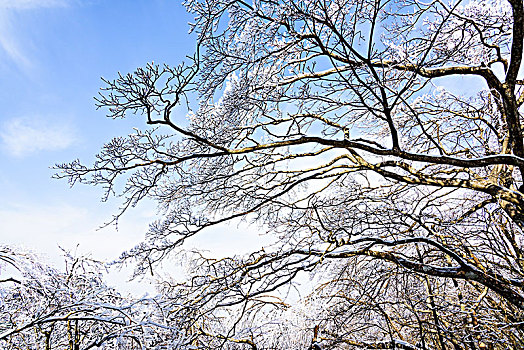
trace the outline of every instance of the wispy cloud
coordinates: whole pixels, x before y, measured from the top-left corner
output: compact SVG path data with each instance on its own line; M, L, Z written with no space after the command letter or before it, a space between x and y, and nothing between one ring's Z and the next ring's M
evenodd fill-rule
M16 157L23 157L43 151L52 151L64 149L72 145L76 141L75 132L70 126L47 122L40 119L16 118L4 122L1 126L0 133L3 149L10 155Z
M70 2L69 0L0 0L0 9L33 9L40 8L59 7L68 6Z
M21 47L21 41L12 23L9 13L10 11L2 8L0 4L0 59L1 57L2 51L9 60L16 64L20 68L28 69L32 66L31 62Z
M28 54L26 48L22 45L24 28L17 26L15 20L15 12L30 10L34 10L46 8L57 8L66 7L72 5L74 0L0 0L0 60L3 52L5 57L19 68L25 71L33 67L33 63Z

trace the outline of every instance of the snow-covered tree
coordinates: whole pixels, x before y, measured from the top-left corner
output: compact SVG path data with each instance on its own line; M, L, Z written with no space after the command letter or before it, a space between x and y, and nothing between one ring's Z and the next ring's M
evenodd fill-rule
M105 265L86 257L75 257L65 251L65 271L60 271L43 262L41 257L29 252L2 247L2 250L17 269L4 269L0 275L0 348L5 349L68 349L74 350L95 349L161 349L169 345L172 350L185 337L177 331L176 325L166 322L161 297L147 298L136 298L120 293L114 288L108 286L104 280Z
M115 118L142 114L151 128L109 141L90 167L77 161L60 165L57 177L105 187L107 196L116 193L124 197L123 208L114 219L146 197L158 203L162 216L152 224L144 242L122 255L122 259L137 261L137 275L149 272L176 252L187 238L224 223L248 222L275 238L276 243L252 254L216 260L199 256L192 260L190 280L177 284L165 282L165 296L172 299L170 310L185 315L185 330L194 335L198 348L274 348L278 342L273 331L262 330L272 325L301 339L314 338L313 329L318 325L317 344L332 348L477 349L522 348L524 336L524 191L523 187L524 151L521 110L524 99L521 69L524 35L524 12L522 0L419 1L357 0L254 1L188 0L185 5L195 18L191 28L197 37L196 52L190 63L177 66L149 64L114 80L107 80L97 104ZM314 274L317 287L303 307L311 311L303 322L286 325L284 292L302 272Z

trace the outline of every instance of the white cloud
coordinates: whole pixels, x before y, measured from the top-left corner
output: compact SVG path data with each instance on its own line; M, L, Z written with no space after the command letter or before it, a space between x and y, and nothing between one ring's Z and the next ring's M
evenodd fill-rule
M14 29L14 27L11 22L11 18L9 15L9 11L4 9L0 0L0 54L4 52L8 59L13 62L19 67L25 69L31 68L32 64L31 62L21 47L19 37Z
M79 244L81 253L93 252L97 258L116 259L123 249L121 241L126 237L115 232L111 227L102 231L96 231L97 227L105 218L97 217L91 213L90 208L60 203L49 204L45 206L38 202L22 203L15 198L10 198L11 200L8 206L0 206L0 220L2 224L2 243L10 245L23 246L36 251L50 254L50 258L60 261L58 245L68 249L72 249ZM100 245L101 240L111 244Z
M0 0L0 54L3 52L8 59L14 63L20 68L25 71L33 67L33 62L28 56L26 48L22 44L23 40L23 28L21 28L14 23L13 15L15 11L34 10L45 8L55 8L66 7L72 4L73 0Z
M9 154L16 157L22 157L42 151L51 151L65 149L74 143L76 139L74 130L69 126L56 123L46 122L40 119L16 118L8 121L3 124L0 130L0 137L2 141L3 149Z
M63 7L69 4L69 0L0 0L0 9L33 9L40 8L59 7Z

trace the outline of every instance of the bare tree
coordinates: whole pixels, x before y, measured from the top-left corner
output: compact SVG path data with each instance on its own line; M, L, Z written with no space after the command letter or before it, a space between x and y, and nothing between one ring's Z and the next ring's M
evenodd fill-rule
M524 331L524 258L523 254L524 198L522 180L524 149L521 120L523 82L520 78L524 35L524 12L521 0L421 1L343 0L287 1L189 1L186 8L196 16L192 29L197 36L196 53L189 63L175 66L149 64L107 83L97 100L113 119L141 113L151 128L107 142L91 167L77 161L60 165L57 177L105 187L106 197L115 193L124 197L122 209L114 219L146 197L156 201L163 215L151 226L144 242L121 256L137 262L136 274L144 274L172 255L187 238L221 223L243 220L274 236L277 243L249 256L215 260L198 256L191 267L192 279L172 286L173 310L193 310L192 329L204 346L264 348L253 327L284 309L283 301L274 299L280 289L289 287L301 270L323 277L311 299L325 300L327 308L312 315L302 326L312 337L314 325L320 324L319 341L329 347L436 349L523 348Z

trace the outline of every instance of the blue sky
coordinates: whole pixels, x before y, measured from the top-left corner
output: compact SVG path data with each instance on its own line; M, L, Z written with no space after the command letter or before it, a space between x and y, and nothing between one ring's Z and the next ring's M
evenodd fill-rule
M117 72L128 73L151 61L176 65L193 53L195 45L194 38L188 34L190 17L178 0L0 0L0 244L23 246L45 255L54 265L61 262L59 245L67 249L78 249L82 253L91 252L94 258L109 260L116 259L122 251L130 248L143 239L149 223L157 217L153 203L143 203L121 219L118 232L113 226L97 230L116 210L119 201L100 202L102 191L98 188L79 186L70 189L65 181L51 180L53 164L79 159L89 164L102 145L112 137L131 133L133 127L145 128L142 118L134 117L123 120L107 119L103 110L96 111L93 98L103 84L100 77L111 79L117 76ZM220 227L203 233L190 245L210 250L221 255L246 252L263 239L256 236L256 227L238 229L234 225ZM475 83L471 78L440 80L452 90L464 90ZM112 281L122 287L127 275L112 273ZM135 286L129 288L134 291L152 290Z
M60 260L59 244L72 249L79 243L81 252L92 251L96 258L112 259L141 240L149 222L154 219L154 206L146 203L124 218L117 232L113 226L102 230L95 230L111 217L117 202L100 204L100 189L82 186L70 189L65 181L51 180L53 170L49 168L56 163L67 162L78 158L89 163L102 144L113 136L128 134L135 127L144 127L143 120L137 117L117 121L105 118L104 111L96 111L93 98L102 84L100 77L114 78L118 71L125 73L152 61L177 64L194 50L194 39L188 35L190 17L178 1L158 0L0 0L0 135L0 240L2 244L21 245L45 254L53 261Z
M195 39L188 34L190 18L179 1L161 0L0 0L0 130L0 243L24 247L45 255L52 264L59 265L62 260L59 245L66 249L77 250L79 254L91 253L95 259L113 260L142 240L150 222L157 216L153 203L143 203L119 220L118 232L114 226L96 230L116 212L118 200L100 203L101 189L87 186L76 186L70 189L65 181L50 179L54 172L50 166L79 158L85 163L90 163L102 145L114 136L123 136L133 132L132 127L145 128L142 118L134 117L123 120L107 119L103 110L96 111L93 98L103 84L100 77L111 79L117 76L117 72L128 73L151 61L176 65L194 52ZM233 225L220 227L207 231L189 243L189 247L197 246L221 255L245 252L260 240L255 234L257 229L249 228L251 235ZM122 273L114 272L109 276L112 282L131 291L151 291L150 286L125 285L129 270Z
M110 79L116 76L118 71L127 73L151 61L176 65L195 50L194 38L188 34L190 17L179 1L171 0L0 0L0 146L0 241L5 244L22 245L46 254L54 261L60 260L58 245L71 249L79 243L81 252L91 251L96 258L114 259L124 250L133 246L142 239L149 223L155 218L154 205L145 203L121 220L118 232L113 227L97 230L115 212L118 201L100 204L101 189L82 186L69 189L65 181L51 180L53 170L49 168L56 163L67 162L78 158L89 163L102 144L114 136L128 134L135 127L144 128L143 120L137 117L120 120L106 119L103 111L96 111L93 98L102 84L100 76ZM222 228L200 239L215 248L223 246L224 239L217 232L228 231L231 236L232 228ZM224 242L237 242L239 246L248 247L249 235L242 235L237 231L236 237L228 236Z

